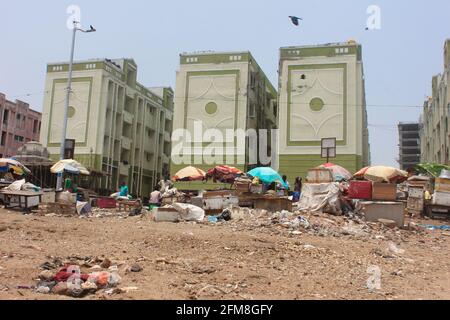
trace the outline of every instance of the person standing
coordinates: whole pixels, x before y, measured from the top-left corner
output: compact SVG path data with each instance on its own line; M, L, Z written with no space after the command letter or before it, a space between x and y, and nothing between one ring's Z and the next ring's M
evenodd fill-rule
M295 180L294 191L293 200L294 202L298 202L300 200L302 189L302 178L298 177Z
M159 189L159 190L161 193L165 193L168 190L172 189L174 185L173 184L168 175L167 175L158 183Z

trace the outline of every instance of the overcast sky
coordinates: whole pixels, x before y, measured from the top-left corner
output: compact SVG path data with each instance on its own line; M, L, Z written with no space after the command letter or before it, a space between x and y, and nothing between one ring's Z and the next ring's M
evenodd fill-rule
M49 1L2 0L1 8L2 24L0 31L0 90L11 100L19 99L28 102L38 111L42 108L46 64L50 62L69 61L71 34L66 26L68 5L76 4L81 8L81 21L84 27L93 24L99 32L92 34L79 34L76 49L76 59L132 57L138 65L138 80L145 86L174 86L179 60L179 53L206 50L224 51L235 50L250 50L276 87L279 49L283 46L315 44L344 41L355 39L363 45L372 160L373 164L397 165L398 149L397 122L402 121L417 121L422 108L404 106L421 106L431 89L431 76L443 71L443 47L445 39L450 37L449 0L377 0L333 0L287 1L236 0L220 1L205 0L123 1ZM381 30L366 31L367 9L372 4L381 8ZM289 14L303 18L300 27L293 27L288 18Z

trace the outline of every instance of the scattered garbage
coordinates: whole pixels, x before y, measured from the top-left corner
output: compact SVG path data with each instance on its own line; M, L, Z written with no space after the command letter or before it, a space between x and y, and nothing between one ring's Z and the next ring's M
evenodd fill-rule
M89 294L93 294L101 289L109 289L117 287L121 281L121 277L117 273L118 267L112 268L111 267L112 262L107 258L102 259L86 257L87 258L74 257L70 257L66 260L77 260L82 262L75 264L67 264L61 268L59 266L62 259L54 258L52 262L46 262L40 266L42 270L39 275L39 280L36 286L19 286L19 288L28 289L32 289L36 288L36 293L47 294L64 295L76 298L84 297ZM91 270L104 269L111 268L108 271L96 271L89 273L81 272L90 266L95 261L101 262L100 265L94 265ZM137 269L137 267L142 268L135 264L133 267Z
M92 211L91 205L87 202L79 202L79 200L76 204L76 209L78 214L81 215L89 215Z
M131 272L136 272L134 273L140 272L142 271L142 267L138 264L133 264L130 269Z
M214 224L218 222L218 218L215 216L208 216L208 222L209 222Z
M430 230L450 230L450 226L446 225L441 226L429 225L417 225L420 227Z
M186 221L194 221L201 222L204 220L205 216L205 211L202 209L196 206L188 204L182 203L175 203L171 206L178 211L182 219Z
M401 255L405 253L405 250L403 249L398 248L394 243L390 242L388 245L388 247L389 251L396 255Z
M218 216L218 220L230 221L232 218L232 213L230 209L226 209L221 213L222 214Z

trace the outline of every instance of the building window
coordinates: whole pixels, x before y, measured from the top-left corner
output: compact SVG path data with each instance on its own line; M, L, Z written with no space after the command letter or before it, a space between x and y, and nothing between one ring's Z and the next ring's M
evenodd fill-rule
M8 134L4 131L3 130L1 137L1 146L5 146L6 140L6 136Z
M33 133L37 133L38 129L38 120L34 120L33 123Z
M15 141L19 142L23 142L24 141L24 137L23 136L15 135L14 138Z
M252 102L249 106L249 117L251 118L255 118L256 116L256 105L253 103Z
M9 114L9 110L4 110L3 123L5 125L9 124L8 123Z

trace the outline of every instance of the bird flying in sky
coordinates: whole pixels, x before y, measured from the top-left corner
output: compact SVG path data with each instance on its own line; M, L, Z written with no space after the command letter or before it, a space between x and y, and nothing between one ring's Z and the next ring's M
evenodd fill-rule
M299 20L303 20L304 19L294 16L289 16L289 17L294 25L297 26L299 26Z

